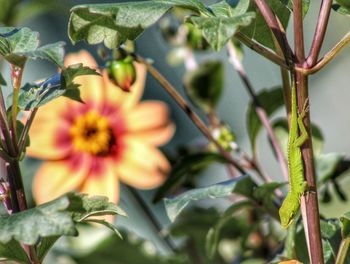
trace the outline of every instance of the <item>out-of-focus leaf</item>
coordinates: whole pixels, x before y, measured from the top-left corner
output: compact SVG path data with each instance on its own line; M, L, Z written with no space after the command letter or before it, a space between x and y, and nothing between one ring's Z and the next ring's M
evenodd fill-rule
M1 74L0 72L0 85L6 86L7 84L5 80Z
M61 236L49 236L51 237L46 237L42 238L38 246L37 247L37 251L38 259L41 261L43 261L48 252L57 241L60 237Z
M229 41L238 30L239 28L248 26L252 21L255 17L255 12L246 12L250 1L243 0L239 6L236 10L229 5L224 1L218 3L211 6L210 7L213 12L216 16L208 17L191 17L190 20L195 26L202 30L202 33L204 37L213 48L217 51L223 48L225 44ZM247 9L242 9L244 5Z
M181 7L199 14L203 14L207 16L212 16L209 10L198 0L155 0L148 1L121 3L105 4L83 5L76 6L71 9L71 14L69 22L69 37L73 43L84 40L91 44L96 44L103 42L109 48L115 48L127 40L135 40L144 30L152 25L156 22L168 11L174 7Z
M27 84L21 88L19 95L19 102L18 107L23 110L32 110L45 104L60 96L66 96L74 100L81 102L80 93L78 89L79 85L76 83L74 83L74 78L83 75L99 75L96 70L86 67L81 64L76 64L63 69L61 73L58 73L50 77L43 82L36 84ZM12 100L12 94L7 99L10 103Z
M340 217L340 221L342 225L341 232L342 230L342 237L345 238L350 236L350 212L348 212L344 214Z
M332 8L337 12L343 15L350 16L350 1L348 0L336 0L337 4L333 4Z
M325 263L330 264L335 262L336 256L341 240L340 228L339 221L335 219L329 219L325 220L320 220L322 241L324 250L324 255Z
M310 0L302 0L302 13L303 17L305 17L309 9L310 4ZM282 3L292 12L293 12L293 0L281 0Z
M284 102L283 99L283 93L281 87L275 87L269 90L263 90L258 93L257 97L261 105L265 110L268 116L271 116L278 108L282 106ZM253 152L257 151L256 150L256 140L259 132L262 127L262 124L255 110L253 102L250 102L247 113L247 127L250 141L252 146Z
M34 59L39 58L47 60L54 63L60 67L63 67L64 46L64 42L59 42L51 44L46 45L38 48L39 44L39 34L33 31L28 28L22 28L4 27L0 29L0 54L10 63L15 65L19 67L23 67L25 63L28 58Z
M76 224L82 222L89 220L92 216L115 215L115 214L126 215L121 209L112 203L108 202L108 198L100 196L89 197L84 194L69 193L48 203L43 204L34 208L11 215L4 215L0 216L0 242L7 243L13 239L28 245L34 245L40 238L45 237L59 236L63 235L72 236L77 235Z
M267 25L263 17L258 9L255 4L251 4L251 5L248 11L252 11L256 13L255 21L248 26L241 29L240 31L244 34L260 43L265 46L269 48L274 49L274 44L271 31ZM290 15L290 10L279 0L266 0L267 3L271 9L272 9L273 13L277 15L284 28L287 28L288 23Z
M324 183L331 179L335 172L338 165L344 157L344 155L337 153L326 153L328 154L323 154L319 155L316 159L316 170L319 181L319 183Z
M278 216L278 208L276 202L276 198L274 194L274 191L278 188L284 185L286 183L282 183L273 182L269 183L266 183L262 185L257 187L254 191L253 196L254 200L258 202L258 204L261 204L269 213L273 215Z
M167 214L170 220L174 221L181 212L191 201L195 201L210 198L216 198L225 197L230 195L234 192L239 192L243 190L240 186L250 185L252 181L248 175L244 175L234 179L219 183L206 187L190 190L174 197L175 198L168 198L164 199Z
M149 241L140 238L133 234L129 234L125 232L122 232L123 240L121 240L115 236L109 236L90 251L84 254L71 256L77 264L94 264L103 262L103 264L134 264L138 263L147 264L177 264L188 263L188 260L183 256L161 256L158 251L155 253L155 246Z
M272 125L273 129L285 155L287 156L288 137L289 133L288 124L287 120L284 118L280 118L276 120L275 120ZM317 125L313 124L312 123L311 127L313 143L313 149L316 157L318 157L321 153L323 148L324 140L322 133L320 129Z
M6 243L1 243L0 241L0 261L1 263L3 258L4 259L11 261L15 261L21 263L26 263L30 264L31 263L26 254L26 253L20 244L16 241L12 239Z
M220 98L222 93L223 87L223 80L224 76L223 69L223 64L219 61L210 61L200 64L198 68L192 71L187 72L184 77L184 82L185 90L192 102L204 111L208 113L214 109Z
M209 229L209 230L206 237L206 250L209 257L212 258L214 255L217 249L219 241L220 233L225 224L232 220L232 216L239 210L243 208L252 206L252 203L249 201L243 201L234 204L227 209L219 219L215 225Z
M213 162L228 163L229 161L219 153L202 152L198 153L195 153L187 155L180 159L178 163L176 163L166 181L157 191L154 198L154 202L157 202L166 195L172 190L181 184L185 179L189 177L193 177L196 172L200 171L206 167Z
M17 4L16 12L13 12L11 20L11 24L17 24L15 25L22 24L27 19L49 12L61 13L63 14L65 10L69 12L68 5L68 1L64 0L49 0L51 1L43 0L32 0L30 1L26 1L22 2L22 0L18 6ZM9 0L4 0L7 1Z

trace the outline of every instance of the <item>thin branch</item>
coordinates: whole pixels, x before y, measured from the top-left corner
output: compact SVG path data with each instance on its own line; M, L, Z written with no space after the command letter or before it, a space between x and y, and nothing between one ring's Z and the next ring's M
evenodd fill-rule
M269 121L268 117L258 98L244 69L238 58L232 43L230 41L227 45L228 53L229 51L230 61L238 73L241 79L244 84L247 91L251 98L255 108L255 110L260 120L265 128L270 139L277 156L284 177L288 182L288 169L287 164L282 151L278 143L278 141ZM268 182L272 182L272 179L268 178Z
M333 0L322 0L316 27L312 43L309 54L307 58L306 63L308 67L312 67L315 65L319 55L322 46L326 31L330 14L332 4Z
M265 0L255 0L255 4L256 4L260 12L264 18L268 26L276 38L278 43L284 54L287 65L291 65L292 57L293 57L293 53L289 45L286 35L283 31L281 31L279 23L275 16L273 12Z
M0 149L0 159L1 157L4 161L9 162L13 161L14 159L13 157L9 156L5 150L1 148Z
M34 110L32 110L29 116L22 132L20 136L19 143L19 153L21 154L24 150L26 142L27 137L32 124L36 114L38 110L38 108L34 108Z
M278 55L265 47L261 45L257 42L251 39L244 34L240 32L237 32L234 37L236 38L249 48L253 50L267 59L276 64L286 69L290 69L286 63L284 58Z
M306 75L308 75L313 74L317 72L327 65L332 59L334 59L337 54L339 54L342 49L349 43L350 43L350 32L348 32L330 51L325 54L323 58L316 63L316 65L311 68L296 68L296 71L299 71Z
M146 215L159 235L162 234L163 228L163 227L157 218L150 209L146 202L144 200L138 192L138 191L131 187L127 185L125 185L130 193L142 209L142 210ZM168 235L162 235L163 240L171 252L176 252L176 247L173 242Z
M350 243L350 237L346 237L346 238L342 240L338 250L338 253L336 259L335 264L344 264L345 262L345 261L349 247Z
M245 174L245 170L241 167L239 163L235 161L227 151L223 149L223 147L215 140L210 131L205 124L195 112L191 108L186 101L168 81L157 69L152 66L152 64L142 57L138 55L134 54L134 58L139 62L145 65L147 69L150 73L164 88L180 107L188 116L199 129L208 140L214 144L222 155L237 169L240 173Z

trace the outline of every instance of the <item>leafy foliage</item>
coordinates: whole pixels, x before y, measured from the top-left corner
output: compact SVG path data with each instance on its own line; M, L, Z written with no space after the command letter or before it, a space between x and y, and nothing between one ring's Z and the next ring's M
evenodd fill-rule
M233 35L239 27L248 25L254 17L254 13L248 12L243 8L233 9L222 0L220 7L214 5L209 7L204 6L200 1L196 0L184 1L186 0L167 0L163 1L157 0L152 1L147 1L123 3L86 5L80 5L73 8L72 11L69 24L69 35L73 43L84 40L91 44L96 44L103 42L108 48L115 48L127 40L135 40L144 30L152 25L156 22L168 11L174 7L180 7L188 10L198 15L189 19L197 28L202 29L203 35L212 47L217 50L221 49ZM246 0L240 2L249 3Z
M26 253L20 244L16 241L12 239L6 243L1 243L0 241L0 263L2 258L7 260L16 261L20 263L31 263L26 254Z
M190 190L172 198L167 198L164 200L167 214L171 221L174 221L180 213L191 201L195 201L203 199L212 198L216 198L225 197L230 195L234 192L239 193L243 192L244 194L246 191L246 186L254 184L248 175L244 175L234 179L219 183L206 187L194 189Z
M268 116L270 116L278 109L283 105L283 93L281 87L275 87L269 90L263 90L257 94L257 98L261 105L265 110ZM254 153L256 150L256 140L260 130L262 128L262 124L255 110L255 106L254 106L253 102L250 102L247 112L247 127L249 136L253 151Z
M340 14L348 16L350 16L350 4L348 0L336 0L337 4L334 4L332 7L334 10Z
M50 202L25 211L10 215L4 215L0 216L0 242L11 247L6 247L4 257L8 256L11 252L11 248L16 246L15 242L10 241L18 241L28 245L34 245L44 238L39 245L39 256L44 257L46 253L57 239L62 235L73 236L77 235L76 223L92 221L91 217L110 215L119 215L126 216L125 212L113 203L108 202L108 198L100 196L89 197L84 194L69 193ZM98 222L110 228L112 227L104 222ZM115 231L114 226L111 230Z
M256 16L255 21L248 26L239 30L250 38L255 39L256 41L269 48L274 49L274 43L271 31L267 25L262 15L256 5L251 4L249 11L255 12ZM267 0L266 2L279 19L284 28L287 28L290 16L290 10L283 4L281 0Z
M197 173L213 162L227 163L229 161L220 154L216 153L204 152L200 152L198 153L193 153L185 156L180 159L173 167L169 176L166 181L157 191L154 198L154 202L158 202L163 197L189 178L193 178Z
M122 232L123 240L118 239L116 236L108 236L100 243L90 251L83 254L73 256L75 263L82 264L99 263L102 259L104 264L132 264L136 263L151 264L163 264L167 263L172 264L189 263L184 256L162 256L157 252L157 254L151 253L146 249L150 247L154 247L151 242L138 237L134 234Z
M192 71L187 72L184 77L184 82L185 90L191 101L198 106L207 113L213 110L218 102L221 96L223 88L223 66L221 62L217 61L210 61L200 64L198 68Z
M79 84L74 83L74 79L79 76L84 75L99 75L96 70L86 67L81 64L75 64L61 70L61 72L54 75L42 82L37 84L30 84L28 83L22 87L19 93L19 103L18 107L22 110L32 110L45 104L62 95L70 98L74 100L82 102L82 100L80 97ZM7 100L12 102L12 93Z
M245 0L240 1L236 8L232 8L226 1L222 1L216 4L209 6L215 15L211 17L191 17L190 20L195 26L202 30L203 35L210 45L217 51L221 50L224 46L232 37L237 31L241 27L247 26L251 23L255 16L255 12L247 12L249 5L249 1Z
M2 27L0 30L0 54L10 63L19 67L23 67L25 63L28 58L33 59L39 58L44 59L56 64L57 65L63 68L64 42L58 42L39 47L39 34L36 32L34 32L28 28L24 28Z

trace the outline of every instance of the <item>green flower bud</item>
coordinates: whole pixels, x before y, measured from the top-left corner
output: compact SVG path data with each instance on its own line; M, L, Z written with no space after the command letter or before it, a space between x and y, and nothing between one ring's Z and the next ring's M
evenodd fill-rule
M113 83L119 87L124 91L129 92L131 91L131 87L134 83L136 79L136 70L131 57L127 57L125 58L120 60L116 60L110 61L106 64L107 68L108 75L110 79Z

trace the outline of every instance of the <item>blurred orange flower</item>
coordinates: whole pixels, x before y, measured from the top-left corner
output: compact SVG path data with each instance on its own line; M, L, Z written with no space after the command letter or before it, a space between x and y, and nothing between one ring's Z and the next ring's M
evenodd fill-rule
M102 71L103 77L95 76L84 76L78 77L77 81L80 85L81 96L85 104L80 103L61 97L40 108L30 131L31 144L27 151L28 155L46 160L36 174L33 185L33 193L37 203L47 202L69 191L73 190L94 195L107 195L111 201L117 202L119 198L119 180L133 187L143 189L153 188L162 184L170 167L166 157L155 147L167 142L172 137L174 130L174 125L169 121L167 105L159 101L151 101L139 102L145 84L146 70L144 66L136 63L137 79L130 94L123 92L109 80L106 72ZM79 53L68 55L65 60L66 65L80 63L93 68L98 67L92 56L86 50Z

